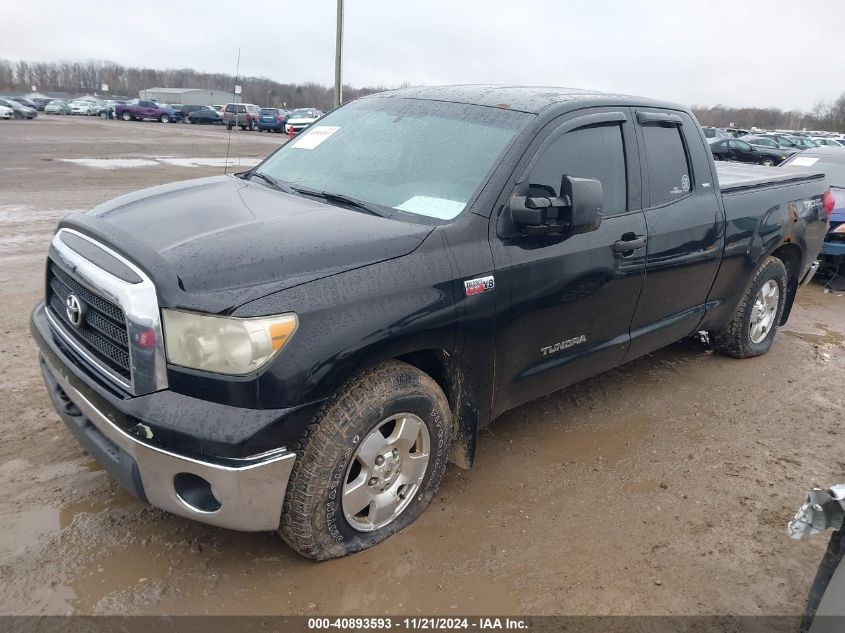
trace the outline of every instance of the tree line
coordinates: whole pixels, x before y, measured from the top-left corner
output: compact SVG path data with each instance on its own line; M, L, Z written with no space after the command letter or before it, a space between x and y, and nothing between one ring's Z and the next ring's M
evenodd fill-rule
M809 113L797 110L785 111L775 108L735 108L719 105L711 107L693 106L692 109L701 124L705 126L723 127L732 126L743 128L757 127L767 129L812 130L845 133L845 92L832 102L818 102Z
M146 68L127 67L108 61L13 62L0 58L0 92L29 93L33 85L41 93L62 92L77 94L91 93L109 97L137 98L140 90L156 87L175 88L193 88L232 91L236 83L242 87L241 101L263 106L295 108L300 107L314 107L326 111L333 106L333 88L311 82L302 84L282 83L265 77L235 76L222 73L204 73L189 69L173 69L161 70ZM358 88L344 85L343 96L346 100L387 89L382 86ZM109 87L106 94L101 89L103 83Z
M138 97L139 90L155 87L178 88L193 88L231 91L236 83L242 86L242 100L264 106L295 108L300 107L315 107L325 111L331 109L333 102L333 88L312 82L301 84L283 83L264 77L237 77L222 73L204 73L189 69L173 69L161 70L146 68L127 67L108 61L12 62L0 58L0 91L28 93L34 84L40 92L101 93L101 84L108 84L108 96ZM691 107L702 125L720 127L733 126L747 128L754 126L769 129L806 129L845 132L845 92L833 102L820 102L809 113L796 110L786 111L775 108L736 108L718 105L712 107L696 106ZM356 88L344 85L344 101L386 89L382 86Z

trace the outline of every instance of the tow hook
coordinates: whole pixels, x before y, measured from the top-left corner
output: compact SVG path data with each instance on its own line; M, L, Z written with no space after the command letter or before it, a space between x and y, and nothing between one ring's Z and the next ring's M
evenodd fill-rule
M845 522L845 484L837 484L826 490L819 488L813 488L809 493L804 503L788 525L787 531L790 537L797 540L804 539L812 535L829 529L840 530Z

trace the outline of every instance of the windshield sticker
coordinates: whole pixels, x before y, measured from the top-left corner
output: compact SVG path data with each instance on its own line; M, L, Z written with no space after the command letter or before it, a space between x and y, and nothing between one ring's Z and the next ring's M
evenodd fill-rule
M314 149L341 128L338 126L315 126L298 139L292 146L293 148L304 149Z
M440 219L451 219L458 215L465 206L464 202L435 197L425 196L414 196L400 205L395 207L396 209Z
M816 163L820 159L812 157L798 157L789 164L796 166L811 166Z

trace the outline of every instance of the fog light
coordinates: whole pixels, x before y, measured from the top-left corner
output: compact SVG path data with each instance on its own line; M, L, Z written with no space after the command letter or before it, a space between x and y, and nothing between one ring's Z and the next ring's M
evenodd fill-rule
M202 477L191 473L179 473L174 478L174 488L178 498L191 509L205 513L212 513L217 511L223 506L212 485Z

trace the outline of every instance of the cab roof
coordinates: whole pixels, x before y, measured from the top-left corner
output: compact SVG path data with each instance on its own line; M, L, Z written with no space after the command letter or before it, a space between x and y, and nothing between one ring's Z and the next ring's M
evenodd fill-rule
M457 85L403 88L374 94L364 98L387 98L391 97L460 103L507 109L536 114L554 106L567 105L567 109L574 109L587 106L614 105L661 107L672 109L688 110L675 104L633 96L562 87L503 85L482 85Z

